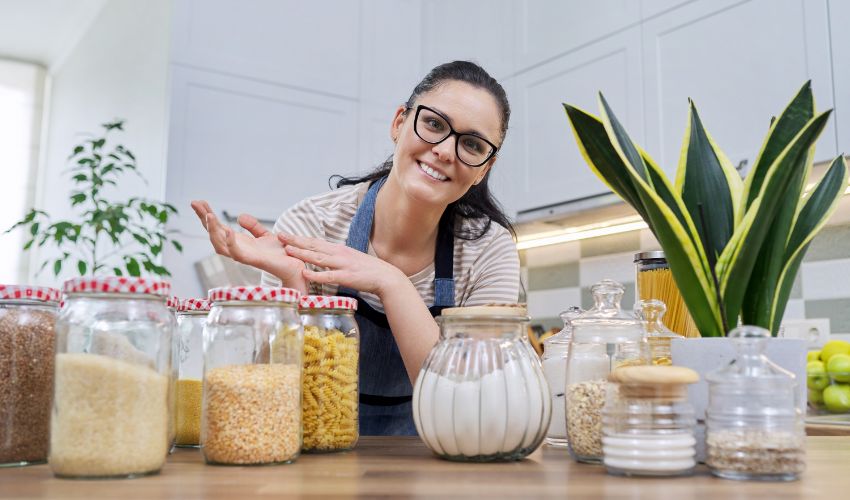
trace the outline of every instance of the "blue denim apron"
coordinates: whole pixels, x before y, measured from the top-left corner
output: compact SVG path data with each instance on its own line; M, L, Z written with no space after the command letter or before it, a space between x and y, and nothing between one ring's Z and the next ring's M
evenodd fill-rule
M355 315L360 331L359 384L359 431L361 435L417 435L412 416L412 386L385 314L379 312L359 297L358 291L341 286L337 295L353 297L359 302ZM443 308L454 306L454 290L453 267L454 244L453 229L445 216L439 224L435 257L435 304L428 309L434 317L439 315ZM377 193L387 179L385 177L373 182L351 222L346 246L367 253L374 215Z

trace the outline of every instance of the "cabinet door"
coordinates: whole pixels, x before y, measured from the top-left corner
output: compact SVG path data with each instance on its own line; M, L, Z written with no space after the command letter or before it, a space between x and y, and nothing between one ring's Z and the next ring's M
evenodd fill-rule
M647 21L644 25L643 51L646 68L645 92L647 145L652 155L671 176L677 167L688 107L688 97L693 98L707 129L734 164L746 163L752 165L768 129L771 117L780 113L805 80L812 79L817 106L822 110L833 107L825 0L768 0L730 1L702 0L681 7ZM831 121L818 143L817 160L833 157L836 149L834 128Z
M516 90L511 97L514 110L511 126L510 144L502 168L508 168L517 172L513 185L515 194L511 197L517 210L526 210L606 192L607 188L589 168L580 153L562 105L566 102L598 115L597 94L601 90L636 142L643 143L643 121L642 76L639 27L634 27L566 55L518 76L515 83Z
M832 65L834 73L835 105L835 113L838 147L838 152L850 155L850 2L843 0L829 0L829 10L832 57Z

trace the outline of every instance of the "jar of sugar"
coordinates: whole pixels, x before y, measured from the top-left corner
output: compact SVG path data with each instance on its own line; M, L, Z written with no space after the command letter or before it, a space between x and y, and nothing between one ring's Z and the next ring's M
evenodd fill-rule
M543 369L550 391L552 403L552 417L545 440L546 445L563 448L567 448L567 441L565 411L565 393L567 360L572 332L572 326L570 321L582 313L582 308L574 306L559 314L564 323L564 328L558 333L544 340L544 350L541 358Z
M433 349L423 365L413 389L413 415L418 433L428 447L440 457L451 460L484 462L522 459L535 450L544 439L551 417L551 398L539 359L528 342L526 335L529 319L524 307L512 305L499 306L462 307L445 309L437 320L441 328L441 340Z

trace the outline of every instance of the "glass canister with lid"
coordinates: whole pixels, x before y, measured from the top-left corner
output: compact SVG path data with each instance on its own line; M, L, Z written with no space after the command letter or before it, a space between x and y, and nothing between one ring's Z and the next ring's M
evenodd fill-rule
M563 329L558 333L544 340L544 347L541 359L544 373L550 392L552 404L552 416L545 440L546 444L555 447L566 447L567 443L564 396L566 383L566 368L572 329L571 320L583 313L580 307L574 306L561 313L560 317L564 323Z
M706 432L707 464L714 475L728 479L785 481L798 479L805 468L805 428L803 415L800 410L794 375L770 361L763 353L770 335L769 330L754 326L741 326L728 334L737 348L737 357L727 366L708 374L709 396L706 418Z
M201 448L207 463L253 465L293 462L298 457L302 442L301 399L303 345L303 330L298 312L299 291L275 287L224 287L209 290L211 308L205 328L203 394L201 434Z
M169 447L169 394L171 375L173 320L165 304L170 288L169 283L156 279L117 277L74 278L64 283L65 302L56 325L55 387L51 427L49 464L56 476L90 478L131 477L155 473L164 465Z
M428 447L441 458L459 461L517 460L525 457L537 448L543 440L551 418L551 399L539 360L525 337L529 319L523 306L477 306L445 309L437 319L441 329L441 339L425 361L414 386L412 403L414 420L418 433Z
M206 299L191 298L180 301L177 313L177 329L175 347L178 366L176 386L176 446L181 447L198 447L200 442L203 365L204 360L203 345L203 331L210 308L210 302Z
M346 297L309 295L302 297L300 303L301 318L304 329L304 370L302 390L303 452L324 452L351 450L358 440L358 384L359 330L353 314L358 305L356 299Z
M0 285L0 467L43 463L47 460L49 440L51 406L53 397L55 326L60 295L59 290L46 287L11 285Z
M635 306L635 315L644 322L647 340L653 365L672 365L671 343L674 338L679 338L683 337L669 330L663 322L663 318L666 311L666 306L662 301L653 299L639 301Z
M696 440L694 436L695 417L693 408L687 401L687 385L697 382L699 378L697 372L684 367L662 365L628 366L615 369L609 375L609 381L616 385L617 390L608 392L608 398L603 409L603 434L602 443L605 465L608 472L617 475L652 476L674 476L691 474L696 464Z
M624 291L623 285L607 278L594 285L591 289L594 301L593 307L571 321L573 328L567 367L566 399L566 418L568 447L571 455L577 462L600 463L603 457L602 442L602 408L605 403L609 386L607 379L610 372L618 367L650 364L644 330L639 320L621 310L620 304Z

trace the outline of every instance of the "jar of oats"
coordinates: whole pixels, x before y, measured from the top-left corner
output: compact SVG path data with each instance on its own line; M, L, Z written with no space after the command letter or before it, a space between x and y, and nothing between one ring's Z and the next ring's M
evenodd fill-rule
M172 376L171 364L173 320L165 305L171 284L155 279L120 277L74 278L64 283L65 302L56 325L55 387L51 427L49 466L58 477L107 478L132 477L156 473L165 462L169 447L170 417L169 401Z
M358 440L358 381L359 331L354 315L357 305L356 298L312 295L302 297L300 303L301 318L304 329L304 369L302 390L303 451L322 452L340 451L352 449Z
M608 374L617 367L650 364L649 352L645 339L645 333L641 322L633 316L622 311L620 305L624 291L623 285L614 281L605 279L594 285L591 290L594 300L594 306L571 321L573 330L567 364L566 389L565 395L567 436L568 449L575 460L587 463L601 463L603 458L602 439L602 409L607 397L617 397L606 393L610 390L616 391L616 386L609 386Z
M50 414L53 395L55 328L60 292L54 288L11 285L0 285L0 467L44 463L48 456Z
M714 475L728 479L785 481L798 479L805 468L805 424L797 400L796 381L794 375L770 361L763 353L771 336L768 330L754 326L741 326L728 334L737 349L737 357L727 366L708 374L709 396L706 418L706 434L707 464Z
M251 465L289 463L298 458L302 442L301 393L304 340L298 308L300 293L292 289L273 287L223 287L209 290L211 306L205 330L201 448L207 463Z
M180 300L177 312L177 328L174 345L177 363L176 392L176 446L181 447L199 447L200 439L203 367L204 358L203 347L203 331L210 308L208 299L193 299Z

